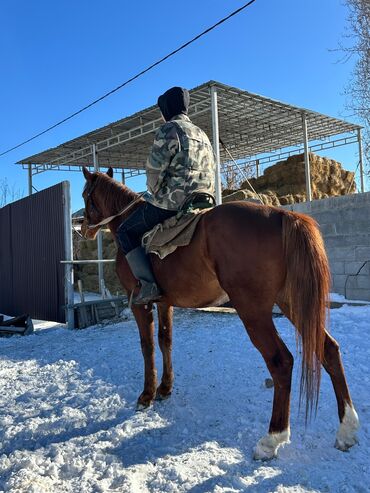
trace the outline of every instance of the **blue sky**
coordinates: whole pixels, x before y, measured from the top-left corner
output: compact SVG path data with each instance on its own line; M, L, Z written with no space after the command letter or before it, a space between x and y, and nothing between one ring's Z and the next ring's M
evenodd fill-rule
M60 120L121 83L245 3L241 0L189 0L185 2L132 2L113 0L64 0L60 2L19 0L2 0L1 7L0 51L1 55L0 100L0 151L7 149ZM27 194L27 172L14 164L18 160L56 145L154 104L160 94L173 85L180 85L190 89L211 79L279 100L341 118L346 117L344 88L350 78L353 62L337 63L341 55L334 52L346 31L346 8L341 0L280 0L257 0L253 5L189 47L122 90L60 127L30 143L0 158L0 180L6 177L10 184ZM33 177L35 188L41 189L68 178L72 182L73 209L81 207L82 176L76 173L48 172ZM330 153L330 157L340 159L348 169L354 169L357 149L351 146ZM133 179L126 183L134 189L143 189L143 180ZM351 115L348 120L357 122Z

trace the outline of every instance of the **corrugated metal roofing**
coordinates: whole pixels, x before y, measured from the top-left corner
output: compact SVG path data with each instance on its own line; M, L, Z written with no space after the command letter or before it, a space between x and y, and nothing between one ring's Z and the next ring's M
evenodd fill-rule
M306 114L309 141L318 141L332 136L356 131L360 126L342 120L255 94L214 81L210 81L191 90L190 95L191 103L189 114L193 122L202 128L212 139L211 99L210 95L212 85L217 89L220 137L232 153L234 159L247 159L252 156L273 152L279 149L300 145L303 141L302 124L302 113ZM117 168L143 169L153 138L153 134L163 122L158 107L154 105L137 113L64 143L59 146L20 160L18 164L39 166L41 171L66 166L70 167L92 164L92 144L96 144L100 167L111 166ZM221 148L221 162L228 161L225 151Z

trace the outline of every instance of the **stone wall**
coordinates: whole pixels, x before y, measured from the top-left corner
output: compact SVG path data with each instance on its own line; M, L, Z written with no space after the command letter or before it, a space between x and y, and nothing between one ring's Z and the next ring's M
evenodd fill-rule
M301 203L285 206L287 209L308 214L316 219L320 226L324 239L329 259L333 283L332 291L344 295L349 299L370 301L370 192L360 194L356 194L313 201L309 203Z

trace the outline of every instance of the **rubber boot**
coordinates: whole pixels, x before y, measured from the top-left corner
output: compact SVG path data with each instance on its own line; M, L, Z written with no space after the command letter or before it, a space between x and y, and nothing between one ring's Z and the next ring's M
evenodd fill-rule
M154 277L151 264L149 258L146 253L144 248L140 246L132 250L125 255L133 274L141 282L141 287L137 296L133 298L133 304L147 304L154 301L158 301L162 295L161 291L157 285Z

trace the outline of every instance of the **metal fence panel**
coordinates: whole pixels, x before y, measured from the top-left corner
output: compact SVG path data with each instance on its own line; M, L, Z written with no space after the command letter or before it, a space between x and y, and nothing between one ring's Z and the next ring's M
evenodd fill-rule
M10 206L0 208L0 274L1 278L0 287L0 313L1 311L1 306L7 306L11 303L13 288L12 261L11 263L11 221Z
M64 268L59 261L65 259L65 206L66 200L63 183L54 186L8 205L0 210L0 274L2 282L0 284L0 312L15 316L25 313L36 319L65 322L65 313Z

